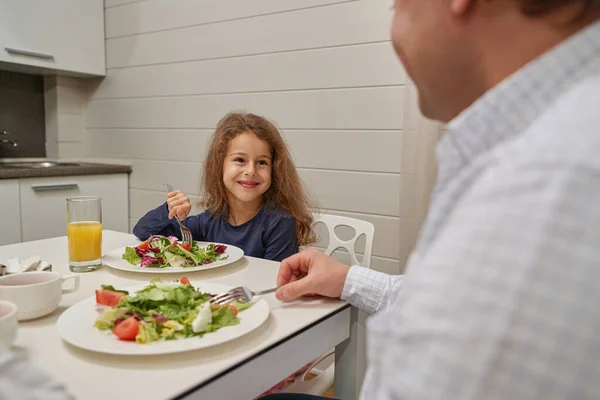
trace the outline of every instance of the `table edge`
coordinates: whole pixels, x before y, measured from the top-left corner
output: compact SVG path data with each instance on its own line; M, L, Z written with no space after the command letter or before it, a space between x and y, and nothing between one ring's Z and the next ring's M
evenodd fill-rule
M291 335L279 340L249 357L241 361L218 373L214 376L201 383L197 384L183 392L174 396L172 399L177 400L183 399L187 396L192 394L215 381L222 378L229 373L268 352L308 330L330 318L342 312L347 309L353 307L348 303L343 306L295 332Z

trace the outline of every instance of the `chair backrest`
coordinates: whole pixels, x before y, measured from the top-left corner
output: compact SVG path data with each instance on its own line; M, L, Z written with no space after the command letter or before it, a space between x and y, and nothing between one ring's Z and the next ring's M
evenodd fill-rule
M353 265L360 265L367 268L370 268L374 235L374 225L366 221L348 217L326 214L316 214L314 217L313 227L321 222L326 226L329 234L329 244L324 254L331 256L337 249L344 249L349 252ZM340 226L346 226L352 228L355 232L354 236L348 240L343 240L336 234L335 229ZM363 234L365 237L365 248L362 263L357 260L355 248L356 243Z

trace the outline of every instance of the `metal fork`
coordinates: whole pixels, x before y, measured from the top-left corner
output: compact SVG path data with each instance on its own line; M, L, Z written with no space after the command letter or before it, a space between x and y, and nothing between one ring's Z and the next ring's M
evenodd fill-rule
M191 246L193 242L193 238L190 229L183 225L181 221L176 214L175 217L180 227L182 238L183 243L188 245ZM164 186L168 193L172 192L173 188L169 185L168 184L164 184Z
M218 295L214 297L210 300L211 304L221 305L236 302L248 303L251 302L254 296L266 294L275 292L278 288L274 288L255 292L246 287L237 287L229 291Z

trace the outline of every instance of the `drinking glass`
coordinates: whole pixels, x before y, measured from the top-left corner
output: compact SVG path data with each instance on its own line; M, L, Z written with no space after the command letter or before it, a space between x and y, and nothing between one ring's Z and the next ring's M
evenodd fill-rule
M67 198L68 241L69 255L69 267L72 272L87 272L94 271L100 268L102 264L102 222L101 201L101 197L85 196Z

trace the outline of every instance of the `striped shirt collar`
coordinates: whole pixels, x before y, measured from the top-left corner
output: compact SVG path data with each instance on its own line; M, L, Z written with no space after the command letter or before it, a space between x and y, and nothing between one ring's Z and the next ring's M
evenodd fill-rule
M599 20L561 43L525 66L490 90L450 122L447 133L441 140L437 149L438 163L438 182L442 184L450 179L463 166L480 155L487 152L497 145L523 132L571 85L597 71L600 66L600 22Z

